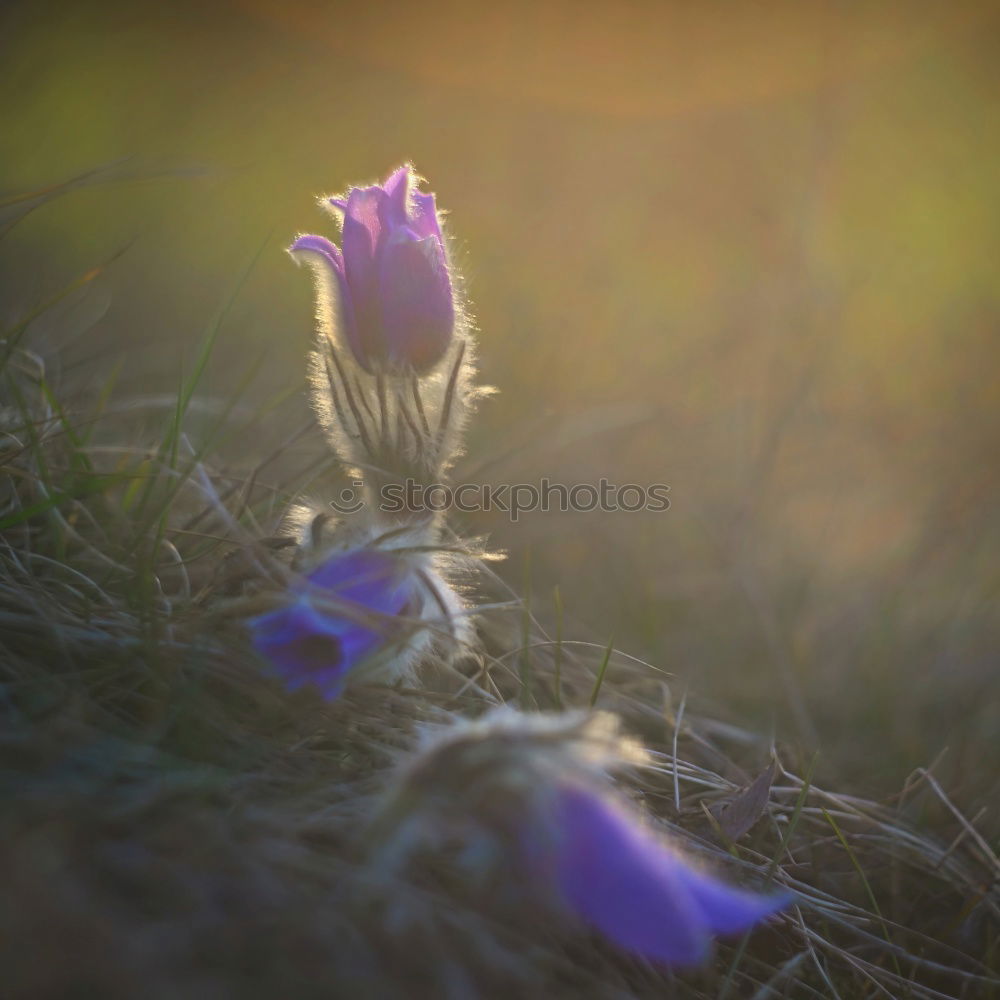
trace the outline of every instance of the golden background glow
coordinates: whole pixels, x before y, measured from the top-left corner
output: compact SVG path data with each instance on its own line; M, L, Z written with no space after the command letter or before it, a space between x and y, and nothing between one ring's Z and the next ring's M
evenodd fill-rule
M572 632L649 657L739 713L786 717L782 685L796 676L813 723L849 764L871 770L872 733L886 742L886 769L910 767L945 742L973 763L997 736L1000 396L998 321L1000 242L1000 11L995 4L894 2L334 4L251 0L229 4L43 4L11 9L2 77L5 125L0 137L3 192L30 191L124 156L110 183L92 184L34 211L0 241L5 326L83 271L129 244L129 250L39 338L56 346L75 325L88 331L66 348L95 384L121 358L130 390L169 392L209 317L262 242L265 248L228 321L208 378L219 394L235 386L254 357L267 356L249 400L301 386L312 317L311 285L281 251L299 231L332 232L313 199L412 160L448 211L453 250L479 323L484 376L503 392L485 406L471 436L467 467L489 481L669 482L674 506L666 515L530 515L515 527L485 515L473 524L512 551L509 578L518 583L529 546L539 614L559 583ZM306 413L298 396L295 416L276 417L275 440Z

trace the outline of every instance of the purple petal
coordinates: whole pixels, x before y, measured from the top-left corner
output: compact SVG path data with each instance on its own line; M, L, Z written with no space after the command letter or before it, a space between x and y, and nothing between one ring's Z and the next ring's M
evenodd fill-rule
M369 295L376 280L375 259L383 233L380 208L386 197L385 192L377 187L352 189L346 204L343 228L343 253L347 278L353 292L357 295Z
M336 280L335 289L336 308L339 316L339 326L350 349L362 367L369 371L368 356L360 336L353 297L346 277L344 259L340 249L324 237L313 235L305 235L298 238L288 250L292 255L301 253L312 255L332 272Z
M412 596L412 582L398 558L382 551L362 550L334 555L311 573L293 600L281 608L252 619L248 623L256 650L271 662L290 690L307 685L315 686L327 698L335 698L342 689L347 675L376 650L386 639L388 629L380 622L373 624L369 615L395 616L404 613Z
M734 888L695 868L685 867L679 870L680 878L700 909L710 929L716 934L726 935L744 932L757 923L776 913L790 902L791 897L784 893L763 895Z
M340 249L334 244L324 237L316 235L304 235L297 238L289 249L289 253L308 252L317 254L328 263L332 270L343 277L344 270L343 258Z
M437 213L434 193L415 192L414 197L414 210L410 218L410 226L417 235L422 238L433 235L443 242L443 238Z
M388 553L375 550L358 550L333 556L308 574L307 579L314 587L322 589L339 598L383 614L398 615L410 597L409 579L399 558Z
M255 649L272 664L290 691L309 685L316 687L326 698L333 698L341 692L346 676L377 648L384 639L382 632L360 625L348 618L322 614L302 597L277 610L249 621Z
M571 787L560 793L556 816L563 842L556 848L556 877L561 894L578 916L621 948L668 964L696 964L706 959L710 949L710 933L702 913L678 876L679 859L627 816L621 808L595 794Z
M323 618L304 600L296 600L283 607L248 621L256 650L273 664L290 689L294 690L306 684L316 684L326 693L338 685L343 675L352 665L345 655L344 643L336 622ZM317 684L318 677L323 677L323 685Z
M419 372L426 371L439 361L447 349L453 333L455 317L452 288L441 243L435 235L420 239L410 228L397 229L386 246L380 262L379 276L382 328L388 362L394 367L408 366Z
M384 189L387 196L388 217L392 227L405 225L407 221L407 210L411 175L409 165L404 165L391 174L384 184Z
M373 371L376 361L385 355L381 329L380 304L378 300L378 257L388 235L383 224L384 206L387 196L381 187L371 187L364 189L353 188L349 196L343 226L343 251L346 277L353 303L357 334L351 346L358 363L369 373Z
M620 947L653 960L680 965L695 964L707 958L712 935L745 931L788 903L787 896L763 896L733 888L692 866L683 856L641 825L624 807L587 789L568 785L560 790L555 811L557 838L551 849L556 883L562 897L581 918Z

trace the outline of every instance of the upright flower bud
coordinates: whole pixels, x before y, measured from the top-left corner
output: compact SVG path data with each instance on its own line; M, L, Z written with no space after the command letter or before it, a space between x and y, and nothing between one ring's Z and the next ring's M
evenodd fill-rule
M343 338L357 362L366 372L428 372L442 359L452 339L455 323L455 304L447 257L433 194L412 190L415 178L408 165L398 169L381 185L351 189L346 198L329 198L326 203L343 217L342 250L322 236L302 235L289 247L291 253L308 255L314 265L332 275L337 317Z

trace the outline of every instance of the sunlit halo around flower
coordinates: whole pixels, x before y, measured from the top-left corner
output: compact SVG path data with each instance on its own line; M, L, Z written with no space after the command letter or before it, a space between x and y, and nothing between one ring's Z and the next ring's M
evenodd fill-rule
M444 242L433 194L412 190L414 177L408 165L393 172L383 185L351 189L346 198L328 198L327 205L343 215L342 248L320 235L301 235L289 248L292 255L306 254L317 267L328 269L333 276L340 330L357 363L366 371L427 372L442 359L451 341L455 324L455 301Z

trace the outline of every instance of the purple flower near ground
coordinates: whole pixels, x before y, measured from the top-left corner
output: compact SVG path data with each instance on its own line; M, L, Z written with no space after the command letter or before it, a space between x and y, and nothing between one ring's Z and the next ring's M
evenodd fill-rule
M379 650L388 637L392 622L385 619L407 613L414 597L413 579L399 557L379 550L358 550L334 555L309 573L286 605L249 620L254 648L274 666L290 691L312 684L327 700L339 696L349 673Z
M742 933L788 904L788 895L763 895L734 888L694 866L686 857L638 823L638 816L602 794L571 783L554 790L550 828L540 838L538 828L529 830L524 853L534 874L549 883L563 903L584 922L623 949L661 963L673 965L695 965L709 957L713 936Z
M696 865L673 840L657 836L634 806L608 786L611 772L644 763L647 755L638 743L620 733L618 717L602 712L523 713L503 705L474 720L458 720L434 736L400 769L380 822L388 829L378 855L381 865L397 865L428 844L457 856L469 880L478 880L495 899L507 898L516 905L546 906L591 929L621 949L665 965L693 966L709 958L713 937L744 932L790 903L788 893L760 894L731 886Z
M329 270L335 283L339 321L345 340L358 363L370 374L378 370L426 372L441 360L451 341L455 323L454 296L434 194L411 190L415 178L408 165L393 172L383 185L351 189L346 198L328 198L328 204L343 213L342 250L322 236L302 235L292 245L289 252L313 254L316 265Z

